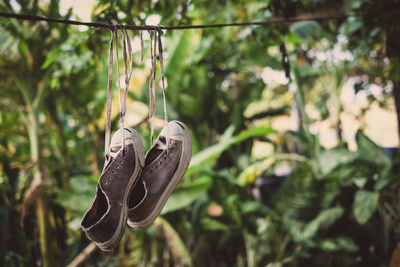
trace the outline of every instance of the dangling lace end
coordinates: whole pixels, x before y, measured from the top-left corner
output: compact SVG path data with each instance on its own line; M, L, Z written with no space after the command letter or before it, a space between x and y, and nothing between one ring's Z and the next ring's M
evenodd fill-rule
M119 59L118 38L118 29L119 27L122 31L123 35L123 54L125 55L124 60L126 57L126 51L125 38L123 30L123 27L120 25L115 25L114 29L115 47L116 52L117 70L117 79L118 95L119 101L120 119L121 139L122 146L123 152L125 148L124 127L124 105L123 101L124 101L121 97L121 86L120 82L119 65Z
M170 144L170 139L168 121L167 108L166 103L165 84L164 68L163 59L163 55L162 40L161 38L163 34L163 31L159 28L157 28L158 36L158 43L159 57L161 73L161 78L163 98L164 112L164 125L166 132L166 142L167 148L169 148ZM169 150L167 149L167 154Z
M123 98L122 103L122 107L120 110L120 119L122 131L122 142L123 156L125 152L125 147L124 130L125 132L124 124L124 120L126 113L127 99L127 95L131 78L132 72L132 49L130 39L127 31L126 30L125 26L122 26L121 30L123 35L123 55L125 71L125 85Z
M143 63L144 53L144 43L143 36L143 32L141 29L140 33L140 37L141 53L141 64Z
M167 153L169 153L170 143L170 139L169 126L168 121L165 121L166 138L166 145L168 149L167 148Z
M154 117L152 117L149 119L150 125L150 142L152 143L150 143L152 146L154 139Z
M112 99L112 90L113 68L113 45L115 41L114 40L114 30L111 30L111 36L109 52L108 73L107 97L106 108L106 116L105 137L105 154L106 158L110 151L109 150L110 143L111 127L111 121Z
M166 130L166 144L168 148L170 144L170 142L169 127L167 109L166 101L165 88L163 88L163 96L164 114L164 126ZM167 150L168 152L168 149Z
M151 107L152 111L150 112L152 113L149 118L150 128L150 145L153 145L154 137L154 133L155 129L154 124L155 119L154 110L154 102L152 102Z
M123 154L124 156L125 148L125 140L124 136L125 134L124 121L124 117L122 113L120 113L121 129L121 142Z
M154 127L155 107L155 72L156 52L153 46L156 43L154 38L154 44L153 43L153 36L151 30L150 33L150 46L151 66L151 72L149 80L149 119L151 131L150 142L151 145L153 145L154 135Z

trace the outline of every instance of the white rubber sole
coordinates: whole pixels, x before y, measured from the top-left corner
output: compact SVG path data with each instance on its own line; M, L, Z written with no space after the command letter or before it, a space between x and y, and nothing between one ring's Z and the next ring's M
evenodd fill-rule
M127 200L131 189L135 186L138 181L142 171L144 164L144 147L140 136L134 129L130 129L134 137L131 142L133 145L135 153L135 165L136 167L128 183L126 192L124 196L122 207L122 211L119 220L117 229L112 237L108 241L101 243L95 243L99 248L105 251L110 250L117 246L123 236L126 224L128 211Z
M139 222L135 222L128 219L127 224L135 229L145 228L153 223L155 219L159 216L165 204L173 190L174 190L186 171L189 165L191 159L192 153L192 147L191 136L189 131L186 125L184 126L185 130L183 133L176 127L183 127L181 122L171 121L169 126L170 136L171 139L180 140L183 142L183 152L176 172L165 190L161 196L159 200L154 209L147 218ZM164 130L159 134L164 136ZM175 125L178 122L179 126Z

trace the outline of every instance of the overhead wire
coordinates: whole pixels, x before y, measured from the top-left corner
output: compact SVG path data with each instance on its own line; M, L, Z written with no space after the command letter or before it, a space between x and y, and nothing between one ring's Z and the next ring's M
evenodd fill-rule
M191 25L166 26L146 25L119 25L128 30L175 30L194 29L215 28L230 27L253 26L264 26L273 24L288 23L292 23L312 20L316 21L320 21L332 19L344 19L349 16L345 14L337 14L335 15L323 16L319 16L303 18L276 18L272 18L267 21L237 22L233 23L217 24ZM73 20L48 18L41 16L24 14L6 13L0 12L0 17L8 18L12 18L20 20L35 21L42 21L50 23L55 23L75 25L79 25L91 27L97 29L103 29L114 30L115 25L111 24L107 24L102 22L85 22Z

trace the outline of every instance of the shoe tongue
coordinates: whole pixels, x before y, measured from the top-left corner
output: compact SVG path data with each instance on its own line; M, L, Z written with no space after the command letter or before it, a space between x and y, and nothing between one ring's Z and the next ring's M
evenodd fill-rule
M122 146L118 145L117 146L111 147L110 150L109 155L114 158L120 153Z
M109 151L108 156L112 158L116 158L117 156L120 152L122 147L119 145L120 146L115 146L110 148L110 153Z
M146 166L155 160L166 148L166 140L164 136L159 136L159 137L154 145L148 152L146 156L145 165Z

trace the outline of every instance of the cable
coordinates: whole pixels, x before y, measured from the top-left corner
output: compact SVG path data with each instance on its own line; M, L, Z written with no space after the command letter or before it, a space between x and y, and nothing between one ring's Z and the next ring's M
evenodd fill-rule
M274 24L285 23L292 23L309 20L320 21L331 19L339 19L346 18L349 16L342 14L337 15L325 16L320 16L305 18L295 18L291 19L277 18L273 18L269 21L239 22L235 23L219 24L197 25L166 26L143 25L143 26L130 25L122 26L125 28L131 30L179 30L188 29L211 28L234 27L247 26L251 26L255 25L262 26ZM107 24L100 22L82 22L73 20L55 19L40 16L9 13L0 13L0 17L13 18L21 20L36 21L43 21L51 23L55 23L77 25L81 25L91 27L98 29L107 29L111 30L120 25L115 25Z

